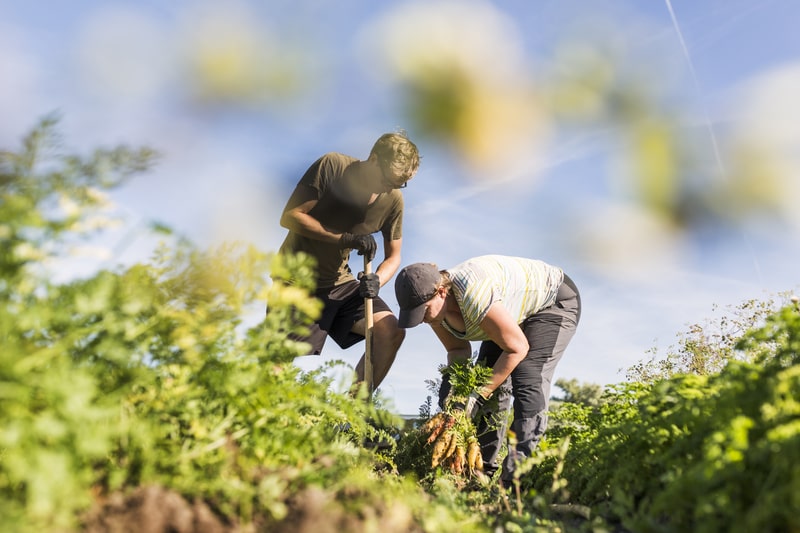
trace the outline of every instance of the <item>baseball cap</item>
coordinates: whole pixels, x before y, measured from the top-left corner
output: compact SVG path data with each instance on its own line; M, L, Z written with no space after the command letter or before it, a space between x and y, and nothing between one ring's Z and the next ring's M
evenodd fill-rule
M435 294L441 279L441 275L436 265L432 263L415 263L404 268L399 272L395 281L395 287L396 297L400 308L399 319L399 327L404 328L414 327L422 322L425 314L425 305Z

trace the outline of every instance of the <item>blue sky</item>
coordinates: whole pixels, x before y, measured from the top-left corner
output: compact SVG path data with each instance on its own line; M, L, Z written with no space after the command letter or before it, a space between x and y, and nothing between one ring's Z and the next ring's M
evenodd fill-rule
M582 323L555 376L605 384L623 381L622 370L647 357L652 347L663 353L690 324L721 316L723 307L798 289L800 136L800 40L796 35L800 5L792 0L752 1L735 0L475 2L268 1L202 2L113 1L31 2L0 0L0 147L13 149L37 119L55 110L62 115L61 130L68 145L80 151L120 143L152 146L165 154L159 166L113 195L130 228L150 218L166 223L204 247L225 240L247 240L266 251L276 251L286 232L278 225L279 212L303 170L325 151L338 151L365 158L372 143L382 132L405 128L423 154L421 169L406 191L403 262L432 261L445 268L477 254L499 253L540 258L563 267L578 284L585 302ZM619 122L600 119L555 120L541 107L508 114L508 107L490 108L477 129L484 136L447 144L409 117L407 88L424 64L445 56L463 63L480 90L525 86L539 92L592 66L624 88L640 82L690 150L691 164L678 170L700 191L731 184L742 165L742 146L758 145L779 178L755 182L755 190L773 187L778 191L761 211L720 213L677 230L666 228L632 198ZM404 413L415 413L428 392L423 381L434 378L445 355L430 331L421 327L411 330L381 391ZM152 243L141 240L113 252L119 234L90 248L62 275L146 258ZM329 341L322 357L298 360L305 369L336 358L355 365L361 348L342 351ZM222 42L232 51L225 64L212 61ZM483 159L475 156L476 142L490 146ZM381 294L396 308L391 284ZM608 52L615 58L612 67L597 58ZM519 97L503 91L494 103Z

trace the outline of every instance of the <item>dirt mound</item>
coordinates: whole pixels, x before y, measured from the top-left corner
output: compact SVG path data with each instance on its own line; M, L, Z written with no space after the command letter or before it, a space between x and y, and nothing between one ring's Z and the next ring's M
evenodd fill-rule
M177 493L160 487L140 487L128 495L118 494L112 495L94 507L85 518L83 531L90 533L215 533L231 533L239 530L223 523L205 503L197 501L191 503Z
M287 516L279 522L270 524L267 530L273 533L329 533L379 531L383 533L422 533L421 529L416 525L409 509L397 501L388 505L363 505L356 510L350 509L340 500L348 498L346 494L335 494L316 487L311 487L294 495L287 500L288 512Z
M379 531L383 533L421 533L422 529L416 524L410 510L400 502L364 502L364 493L348 494L346 488L343 492L333 493L318 487L310 487L285 498L286 514L279 520L264 516L256 517L255 523L244 526L227 523L213 512L212 508L202 501L189 502L178 493L156 486L140 487L129 494L116 493L98 502L84 519L82 531L86 533L251 533L265 531L272 533L327 533ZM363 503L354 509L352 504L359 501Z

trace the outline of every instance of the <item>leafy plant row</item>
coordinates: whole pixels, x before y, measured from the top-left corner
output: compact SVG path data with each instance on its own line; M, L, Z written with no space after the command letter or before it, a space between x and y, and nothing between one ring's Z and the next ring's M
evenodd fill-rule
M44 119L16 152L0 152L0 525L3 531L105 531L108 517L102 513L124 498L169 502L174 494L190 507L202 504L223 531L416 531L423 532L554 531L800 531L800 314L793 303L773 313L759 306L743 308L760 327L748 328L734 318L715 344L699 330L682 344L680 354L632 369L633 382L612 386L598 402L592 391L565 384L568 396L552 414L551 428L537 455L521 468L514 487L501 488L478 475L473 461L458 470L458 444L467 452L474 427L453 425L451 462L434 460L434 446L418 428L404 428L398 416L381 407L382 399L336 393L325 368L305 374L291 363L306 348L292 340L319 312L319 303L308 296L314 267L305 257L274 257L239 243L203 252L156 224L152 226L165 241L148 263L105 269L86 278L56 284L50 275L53 262L67 258L73 245L107 226L108 191L150 167L158 157L154 150L123 147L97 150L88 157L60 154L55 119ZM453 382L458 394L467 394L481 374L474 367ZM376 453L370 442L389 443L388 449ZM419 422L434 417L429 402ZM244 322L257 309L255 324Z
M553 477L560 478L554 497L590 506L611 522L623 523L629 531L698 531L794 531L800 529L800 360L800 314L796 304L787 305L767 318L761 327L745 333L736 344L736 350L753 356L730 360L720 372L703 375L684 373L646 383L636 382L610 388L599 407L570 404L557 413L561 422L548 438L551 443L569 439L569 450L560 457L546 457L528 484L543 492L551 490Z
M363 446L365 439L378 437L379 427L391 425L393 416L361 398L335 393L323 371L303 374L291 363L305 348L290 339L316 315L320 304L308 296L313 265L302 258L273 258L245 245L229 245L206 253L168 234L150 263L101 271L91 277L60 284L49 282L48 262L66 257L71 244L86 235L85 228L103 226L105 222L86 224L100 216L105 191L152 164L154 152L123 147L94 153L87 158L59 155L54 121L48 118L24 141L21 151L0 154L0 340L0 521L3 531L64 531L99 528L104 517L89 512L145 487L161 487L189 501L203 502L229 531L293 529L286 522L315 513L342 531L354 520L362 530L416 531L475 530L474 521L461 510L437 501L409 480L380 471L381 459ZM243 318L267 303L271 311L254 325L243 324ZM268 275L294 280L293 284L269 283Z

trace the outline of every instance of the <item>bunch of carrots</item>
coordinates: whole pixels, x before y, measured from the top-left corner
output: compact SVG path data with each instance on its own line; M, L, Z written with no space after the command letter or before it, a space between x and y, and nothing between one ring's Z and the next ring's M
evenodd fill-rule
M439 367L443 377L441 382L432 381L428 382L432 393L440 392L445 375L450 384L450 389L443 403L442 410L429 417L409 438L401 439L397 456L398 467L412 469L421 477L429 474L448 473L467 480L474 479L481 480L485 478L483 461L474 423L464 411L464 405L470 393L488 383L492 375L492 369L468 360L462 362L458 361Z
M474 434L465 435L464 431L459 429L464 424L457 424L457 417L464 417L463 412L457 412L453 414L445 412L439 412L424 423L420 430L423 435L427 434L426 445L431 446L431 468L442 467L457 475L477 476L483 469L483 463L479 444ZM470 422L467 426L474 432L474 428Z

